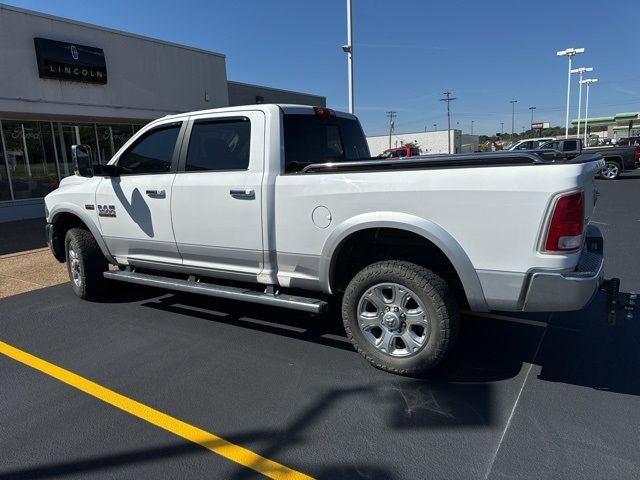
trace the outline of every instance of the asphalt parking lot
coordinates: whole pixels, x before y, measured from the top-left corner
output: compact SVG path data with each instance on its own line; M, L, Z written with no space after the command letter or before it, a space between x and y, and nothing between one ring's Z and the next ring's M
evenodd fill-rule
M561 314L474 316L464 315L462 335L450 359L434 374L421 380L398 377L372 369L351 347L336 316L314 317L301 313L127 286L113 286L105 303L89 303L78 300L67 283L0 299L0 342L38 357L119 394L271 460L302 474L322 479L587 478L640 478L640 319L619 314L615 325L607 324L602 294L584 311ZM0 479L81 478L264 478L255 471L69 385L3 353L0 357ZM622 292L640 291L640 278L637 241L640 236L640 173L613 182L597 181L601 196L593 220L604 232L608 276L620 276Z

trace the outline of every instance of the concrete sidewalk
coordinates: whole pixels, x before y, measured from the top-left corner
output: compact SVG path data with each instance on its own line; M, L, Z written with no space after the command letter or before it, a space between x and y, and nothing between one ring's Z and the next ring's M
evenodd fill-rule
M47 247L0 256L0 298L6 297L66 282L68 278L66 266L55 259Z
M34 219L14 222L0 223L0 298L6 297L66 282L68 278L65 265L57 262L47 248L44 227L45 219Z

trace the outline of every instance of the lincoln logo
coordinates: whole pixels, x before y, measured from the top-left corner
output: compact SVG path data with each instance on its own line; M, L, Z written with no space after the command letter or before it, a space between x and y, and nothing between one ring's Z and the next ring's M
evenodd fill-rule
M74 60L78 60L78 51L75 45L71 45L70 49L72 57Z

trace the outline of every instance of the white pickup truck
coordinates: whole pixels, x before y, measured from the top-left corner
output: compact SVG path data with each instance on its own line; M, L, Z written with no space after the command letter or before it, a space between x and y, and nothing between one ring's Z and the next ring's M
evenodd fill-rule
M106 279L320 313L332 295L341 302L344 327L355 348L376 367L411 376L425 372L440 362L453 345L458 327L460 306L477 311L556 311L581 309L589 302L603 278L603 240L596 227L587 226L597 197L593 177L604 165L601 156L581 155L569 161L546 160L530 152L502 152L402 159L371 159L362 129L354 116L324 108L287 105L255 105L186 113L165 117L149 123L124 145L107 165L93 165L87 146L74 146L76 175L64 179L58 189L46 196L47 236L52 253L61 262L67 262L72 287L78 296L87 300L103 294Z

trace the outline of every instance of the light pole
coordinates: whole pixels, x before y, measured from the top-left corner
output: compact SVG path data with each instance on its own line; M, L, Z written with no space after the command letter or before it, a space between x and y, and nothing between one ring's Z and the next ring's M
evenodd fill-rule
M435 123L433 124L434 130L435 131L437 131L437 124Z
M534 110L538 107L532 106L528 108L531 112L531 126L530 126L532 133L532 139L533 137L533 129L532 124L533 126Z
M448 132L448 153L451 154L451 128L450 107L450 102L456 99L455 97L451 97L451 92L447 91L442 94L446 97L439 100L442 101L446 101L447 105Z
M473 119L471 122L471 130L470 134L473 135L474 123Z
M592 67L581 67L576 69L571 70L571 73L575 73L579 74L579 100L578 115L577 132L576 137L580 139L580 133L581 111L581 105L582 87L583 73L588 72L594 71Z
M569 60L568 65L567 99L566 106L565 136L565 138L568 138L569 122L570 91L571 83L571 69L572 57L585 51L585 48L569 48L562 51L557 51L557 56L567 56Z
M512 123L511 136L511 140L513 140L514 130L514 126L515 108L515 103L517 103L517 100L511 100L510 102L512 105Z
M347 53L348 59L348 83L349 105L349 113L354 114L354 100L353 77L353 54L352 31L352 0L347 0L347 43L341 47L344 52Z
M501 126L501 135L505 134L504 133L504 122L500 122Z
M590 86L598 82L598 79L585 79L580 82L587 85L586 101L585 110L585 117L584 140L584 146L587 147L588 123L588 116L589 96Z

